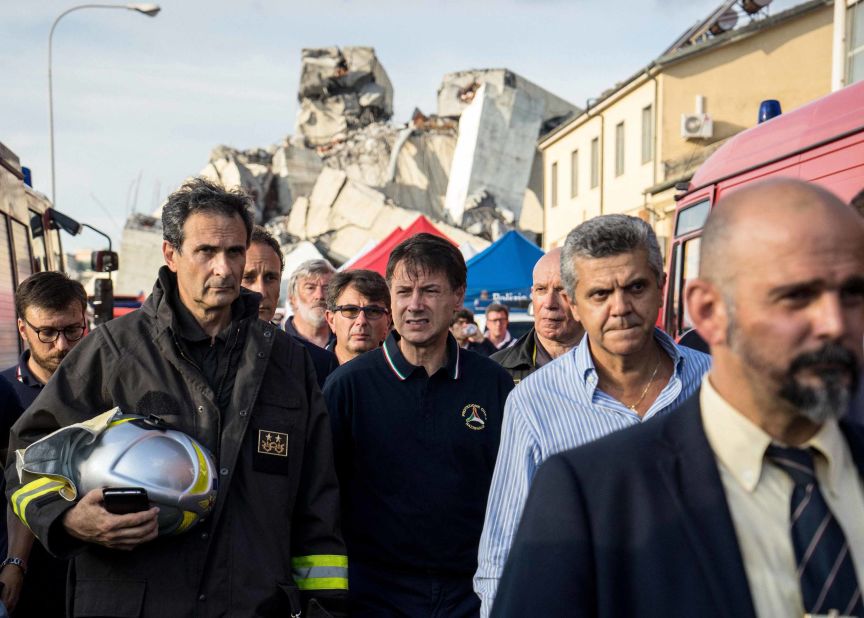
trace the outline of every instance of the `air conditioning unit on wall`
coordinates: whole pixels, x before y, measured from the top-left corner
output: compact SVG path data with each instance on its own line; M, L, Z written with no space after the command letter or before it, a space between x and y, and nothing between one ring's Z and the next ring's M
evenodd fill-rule
M681 137L687 139L705 139L713 136L713 122L711 118L708 114L704 113L698 114L682 114L681 123Z

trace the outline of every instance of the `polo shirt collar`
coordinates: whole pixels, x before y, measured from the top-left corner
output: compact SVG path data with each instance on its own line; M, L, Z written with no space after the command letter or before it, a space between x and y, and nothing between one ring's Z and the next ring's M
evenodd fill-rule
M17 380L24 385L40 388L45 385L33 375L29 367L30 350L24 350L24 352L20 355L16 375Z
M398 343L401 338L395 330L391 330L382 347L385 359L389 367L400 381L406 380L413 372L422 368L412 364L402 354ZM460 349L456 340L449 332L447 338L447 360L445 367L447 373L453 380L457 380L461 374L460 367Z
M509 330L505 331L505 336L503 340L498 344L494 347L499 350L503 349L509 345L514 339L512 335Z

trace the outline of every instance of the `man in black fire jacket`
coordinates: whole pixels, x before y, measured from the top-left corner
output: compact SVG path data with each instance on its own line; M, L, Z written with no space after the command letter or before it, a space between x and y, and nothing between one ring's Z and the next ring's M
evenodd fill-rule
M126 413L158 416L206 445L217 463L218 498L206 522L179 536L157 538L156 509L119 516L105 511L98 488L70 503L41 479L21 486L11 453L7 474L9 498L18 515L53 555L75 557L70 577L69 616L291 616L324 616L341 610L347 587L347 561L338 526L338 492L333 466L329 421L307 351L287 335L258 318L259 295L239 289L252 227L248 197L196 178L170 196L162 212L165 262L150 297L141 309L98 328L70 353L34 403L12 429L10 451L23 448L58 428L83 421L118 405ZM278 436L288 447L277 452L261 442Z

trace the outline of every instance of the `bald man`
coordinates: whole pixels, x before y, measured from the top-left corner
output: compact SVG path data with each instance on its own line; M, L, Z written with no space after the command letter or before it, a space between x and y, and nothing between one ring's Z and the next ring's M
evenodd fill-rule
M861 485L864 462L864 430L841 419L861 370L864 329L864 222L854 210L823 189L786 178L754 184L722 199L709 217L702 238L700 278L689 283L686 300L690 316L714 354L713 366L697 394L672 415L549 459L537 475L501 583L493 616L736 616L863 615L859 575L864 573L864 496Z
M561 278L560 258L562 249L555 248L540 258L534 267L531 297L534 319L534 327L527 333L518 339L512 346L494 353L491 358L503 366L513 377L515 385L539 368L576 346L584 333L579 322L575 319L568 305Z

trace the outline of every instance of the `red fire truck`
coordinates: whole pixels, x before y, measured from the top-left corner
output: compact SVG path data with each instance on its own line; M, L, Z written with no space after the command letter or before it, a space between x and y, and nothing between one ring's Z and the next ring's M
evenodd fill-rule
M14 292L19 282L35 272L46 270L59 270L63 267L60 237L57 230L50 230L46 233L34 233L33 221L39 222L51 205L47 197L32 189L27 181L27 170L21 166L18 157L0 142L0 367L4 368L13 365L17 360L21 344L17 330L14 303Z
M717 150L697 171L683 193L677 196L673 241L667 268L668 278L660 323L667 332L677 338L692 328L684 304L684 289L688 280L698 275L701 232L710 210L726 193L749 183L769 177L792 177L821 184L847 202L864 188L864 82L859 82L788 113L779 115L737 135Z

